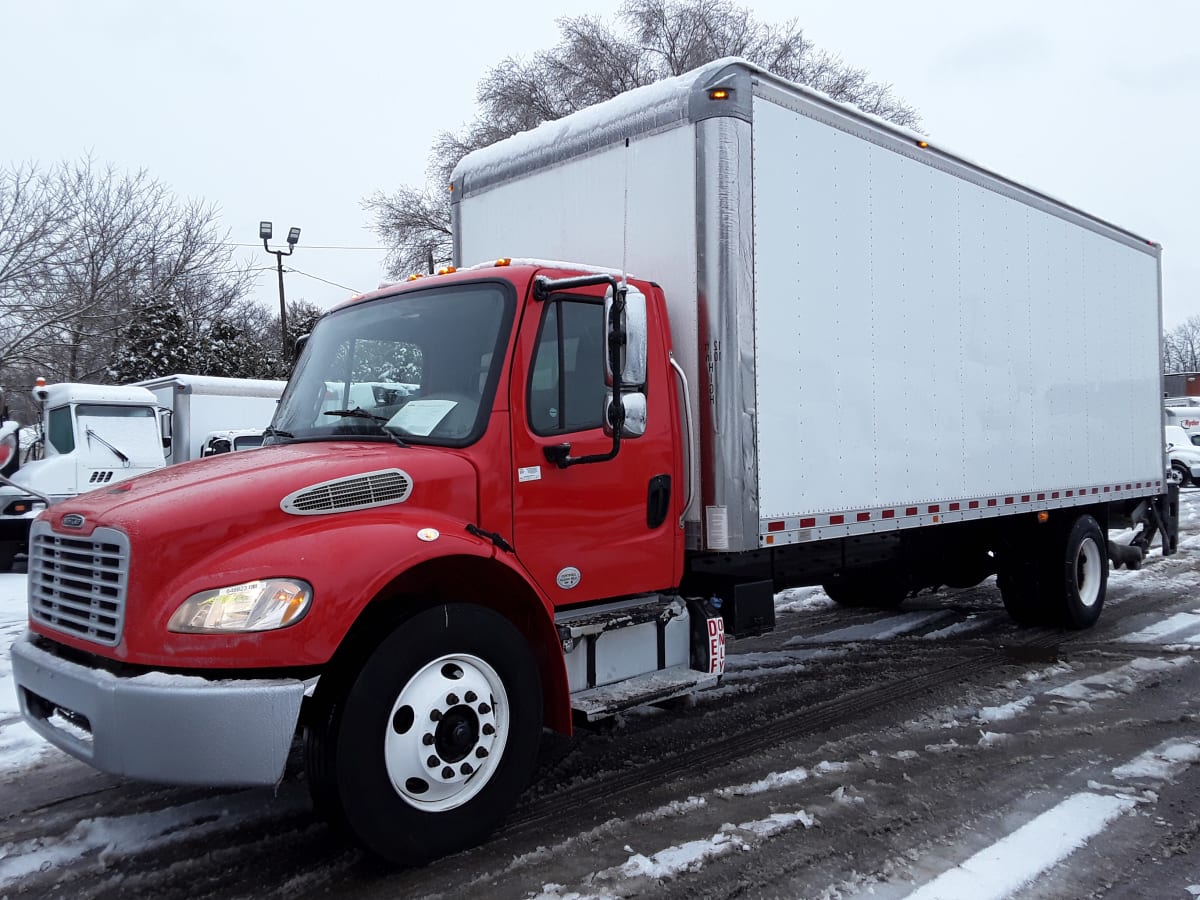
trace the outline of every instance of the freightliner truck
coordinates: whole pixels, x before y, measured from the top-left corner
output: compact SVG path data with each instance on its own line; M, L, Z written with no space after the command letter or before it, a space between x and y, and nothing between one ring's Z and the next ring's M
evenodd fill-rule
M1160 248L1152 242L742 61L724 61L620 97L467 156L453 174L453 229L460 268L359 296L320 319L301 353L261 450L185 463L50 508L34 523L30 564L30 635L13 646L14 672L24 716L44 737L101 770L154 781L206 785L274 785L299 731L315 808L375 853L398 862L417 862L479 841L501 821L531 776L541 732L712 686L722 674L726 640L772 628L774 592L792 585L822 585L839 604L895 606L916 590L996 579L1000 601L1021 624L1086 629L1102 612L1110 559L1136 566L1153 539L1174 551L1177 500L1165 477L1159 357ZM1110 546L1107 529L1133 526L1133 546Z

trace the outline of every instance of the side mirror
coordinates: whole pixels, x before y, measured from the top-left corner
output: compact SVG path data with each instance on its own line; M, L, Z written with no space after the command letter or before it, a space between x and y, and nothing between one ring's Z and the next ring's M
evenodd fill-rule
M622 393L620 399L624 407L624 420L621 432L623 438L636 438L645 434L647 425L647 406L645 394L638 392ZM605 433L611 435L613 418L612 412L613 400L612 394L606 394L605 418Z
M170 409L159 408L159 422L161 441L165 456L171 456L172 449L173 413Z
M645 295L630 285L626 292L624 313L621 317L620 330L623 334L622 370L620 374L620 381L623 387L642 387L646 381L647 359L647 316ZM610 329L613 294L611 288L606 294L604 312L606 339L611 339ZM614 381L605 342L606 381L610 386Z
M300 335L295 341L293 349L293 360L298 359L303 349L311 336L311 333Z

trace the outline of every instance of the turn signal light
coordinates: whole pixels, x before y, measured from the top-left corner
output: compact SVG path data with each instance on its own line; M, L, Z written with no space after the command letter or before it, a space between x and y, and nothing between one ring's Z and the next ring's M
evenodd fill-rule
M1041 511L1037 513L1037 521L1043 524L1049 521L1049 513L1045 511Z
M713 89L709 91L709 96L710 100L724 100L729 99L730 93L727 89Z

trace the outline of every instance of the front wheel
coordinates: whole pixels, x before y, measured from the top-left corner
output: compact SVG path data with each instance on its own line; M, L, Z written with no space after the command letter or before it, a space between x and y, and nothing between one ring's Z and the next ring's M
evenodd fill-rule
M1169 476L1169 480L1180 485L1180 487L1189 486L1193 484L1193 480L1191 476L1190 470L1185 464L1177 462L1172 462Z
M0 572L8 572L14 568L17 555L25 549L23 545L19 542L13 541L0 541Z
M500 614L476 606L453 604L430 609L401 624L369 657L344 695L327 703L306 732L306 763L315 805L373 853L396 863L417 864L478 843L502 820L533 772L543 720L539 670L524 636Z

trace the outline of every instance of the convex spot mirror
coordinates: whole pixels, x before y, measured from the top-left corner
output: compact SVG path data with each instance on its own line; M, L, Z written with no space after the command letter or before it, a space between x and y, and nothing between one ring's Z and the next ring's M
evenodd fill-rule
M633 286L629 286L626 293L624 310L619 327L625 334L622 356L620 382L623 387L636 388L643 387L646 381L647 359L647 317L645 296ZM610 287L605 297L604 316L606 340L605 357L606 383L611 386L614 381L608 352L613 292Z
M623 438L636 438L645 434L647 425L647 406L645 394L638 392L621 393L621 401L624 407L625 416L621 433ZM613 400L612 393L607 393L606 398L604 425L605 433L611 435L613 418L612 411Z

